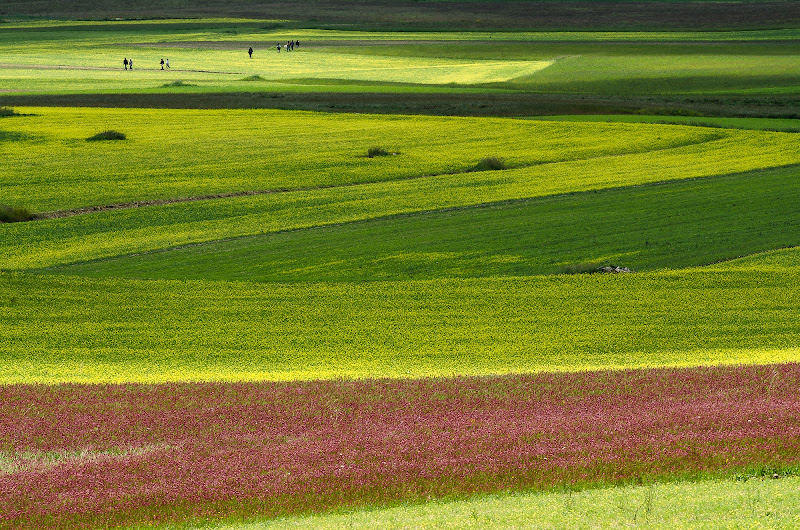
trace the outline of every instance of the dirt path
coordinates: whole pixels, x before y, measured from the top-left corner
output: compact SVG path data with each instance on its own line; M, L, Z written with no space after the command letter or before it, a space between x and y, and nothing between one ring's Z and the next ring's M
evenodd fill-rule
M56 219L107 211L146 207L207 200L260 195L284 192L293 190L268 190L264 191L246 191L207 195L203 196L178 198L140 201L102 205L47 212L43 212L36 214L36 219Z

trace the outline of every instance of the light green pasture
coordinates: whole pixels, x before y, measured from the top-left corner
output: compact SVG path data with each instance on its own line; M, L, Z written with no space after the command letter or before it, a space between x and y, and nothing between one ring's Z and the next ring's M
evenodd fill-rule
M275 21L201 20L193 21L14 23L0 27L0 86L14 92L148 91L179 79L206 90L276 90L274 83L290 80L304 80L301 85L314 85L314 80L334 80L355 85L366 83L411 84L423 86L491 86L504 89L566 92L623 93L652 92L661 93L718 90L748 90L796 92L800 83L796 67L800 53L797 49L798 30L738 32L525 32L516 33L448 32L392 33L276 28ZM302 45L291 53L276 51L276 45L298 39ZM761 54L744 47L720 48L720 43L742 44L751 41ZM134 72L122 72L122 57L134 58ZM270 83L243 85L241 79L257 75ZM159 59L169 57L172 69L160 73ZM256 50L251 60L245 52L250 45ZM686 46L685 52L676 51L674 42ZM395 90L371 86L364 90ZM282 89L300 90L296 84ZM625 49L615 49L615 44L625 44ZM659 55L659 47L669 52Z
M791 144L799 144L793 136L714 131L694 128L614 124L554 124L505 119L351 115L263 110L223 110L18 108L26 116L3 119L0 130L24 136L0 144L4 157L4 170L0 177L1 201L43 211L143 200L201 196L228 192L293 189L383 181L464 172L486 156L502 157L510 167L538 166L542 164L628 154L669 153L700 146L701 150L728 156L754 142L762 146L745 164L733 159L723 167L729 171L800 161ZM88 137L111 128L127 135L126 141L86 142ZM376 145L399 155L372 159L365 157L369 148ZM567 184L561 191L572 191ZM456 177L439 177L453 181Z
M243 89L256 90L275 89L274 85L243 84L241 79L257 75L272 82L290 79L309 78L420 84L424 85L496 83L530 75L550 65L548 60L487 60L471 59L461 60L419 57L371 57L346 53L314 53L313 38L350 38L354 36L300 31L287 34L266 29L254 30L251 23L242 28L231 22L229 29L224 23L199 23L200 29L158 22L149 24L104 23L93 31L80 25L56 26L46 33L40 25L31 27L6 26L0 29L0 84L4 90L17 92L110 91L152 90L167 82L178 80L220 90ZM292 52L278 52L275 47L289 40L307 40ZM124 72L122 63L123 57L135 60L133 71ZM170 59L170 71L161 72L160 61L163 57ZM362 35L357 38L385 38L390 34ZM256 51L249 59L246 49L252 45Z
M348 54L316 53L301 48L291 52L276 52L275 43L265 44L254 55L254 59L248 59L247 48L225 50L145 47L121 47L111 50L107 47L86 49L76 48L43 56L33 53L0 55L0 63L11 67L0 70L0 81L4 90L27 93L46 91L50 92L154 90L177 80L217 90L285 90L287 86L274 84L280 81L308 78L432 85L455 84L469 85L510 81L514 78L528 76L550 65L550 61L454 60L449 59L373 57ZM134 59L134 70L123 71L123 57ZM259 85L245 80L254 75L272 83ZM170 69L162 71L159 66L161 58L170 58Z
M331 378L452 376L612 368L787 362L799 361L800 282L795 270L696 270L654 273L347 283L270 283L104 279L0 273L0 383L26 383L227 380L289 380Z
M338 529L344 528L367 529L528 529L661 528L684 529L727 529L792 528L800 526L800 480L797 476L779 479L721 480L695 482L667 483L566 492L496 495L455 502L438 502L389 508L238 523L220 523L202 527L221 530Z

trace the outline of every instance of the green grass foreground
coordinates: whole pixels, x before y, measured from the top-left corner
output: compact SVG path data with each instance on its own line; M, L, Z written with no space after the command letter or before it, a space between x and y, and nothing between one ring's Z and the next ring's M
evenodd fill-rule
M579 529L630 527L639 528L681 528L704 529L735 528L791 528L800 525L800 516L796 508L800 500L800 477L788 477L777 480L765 477L746 480L715 480L691 482L658 483L589 490L490 496L455 502L437 502L381 509L258 521L209 524L201 527L219 530L276 530L306 528L321 529L357 528L376 529L436 528L481 529L535 528L550 529L568 528ZM166 526L165 528L187 528L187 526Z

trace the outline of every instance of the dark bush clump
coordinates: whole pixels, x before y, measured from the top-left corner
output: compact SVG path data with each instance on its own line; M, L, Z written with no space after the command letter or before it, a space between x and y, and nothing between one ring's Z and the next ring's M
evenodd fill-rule
M126 140L126 134L113 130L109 130L97 134L91 137L87 138L87 141L93 141L116 140Z
M383 148L378 146L368 148L367 156L370 158L382 156L388 156L392 153Z
M502 170L507 169L505 162L502 158L492 157L488 157L483 159L474 166L470 171L479 171L498 170Z
M17 116L19 115L13 109L5 107L1 107L0 110L0 117L4 117Z
M0 205L0 222L6 223L30 221L36 216L26 209L19 207L14 207L6 205Z

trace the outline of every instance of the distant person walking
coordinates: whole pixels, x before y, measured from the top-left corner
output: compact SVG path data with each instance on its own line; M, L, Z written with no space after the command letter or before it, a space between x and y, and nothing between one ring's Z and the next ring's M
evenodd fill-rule
M277 50L280 54L281 49L281 45L279 43L276 47Z
M131 70L133 69L133 60L131 59L129 59L128 63L130 71Z
M160 60L161 70L164 70L165 68L165 62L163 58Z
M124 58L123 63L125 71L126 70L128 70L128 65L129 63L127 58Z
M169 60L167 57L166 62L166 68L169 69L170 67Z
M252 58L253 50L253 49L251 46L248 50L249 57Z

